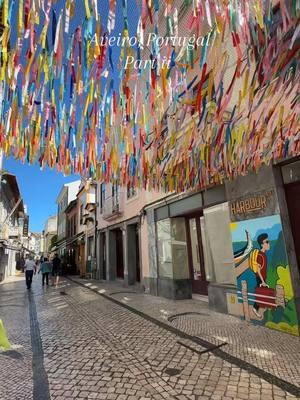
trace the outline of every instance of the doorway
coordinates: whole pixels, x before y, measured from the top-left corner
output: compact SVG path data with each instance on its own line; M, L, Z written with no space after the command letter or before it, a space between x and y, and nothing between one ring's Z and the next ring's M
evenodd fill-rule
M99 236L100 255L100 279L106 280L106 267L107 269L106 260L106 234L105 232L101 232Z
M300 182L293 182L295 183L290 183L285 186L286 199L287 203L290 220L290 223L293 236L295 249L297 260L299 272L300 272L300 228L299 230L300 222Z
M139 243L139 231L137 223L135 226L136 248L136 282L140 282L141 280L140 260Z
M187 217L186 218L187 246L188 252L188 260L189 264L190 276L192 283L192 292L203 295L208 295L208 283L206 279L205 267L204 262L204 256L202 243L201 222L202 214L197 214Z
M286 199L288 210L290 222L291 229L293 237L297 261L299 272L300 270L300 232L299 228L300 224L300 206L299 208L300 200L300 159L298 159L288 163L282 166L281 170L285 191Z
M127 253L128 275L128 284L131 285L141 281L140 261L139 238L139 233L138 224L128 224L127 227Z
M124 279L124 269L123 250L123 233L121 229L117 229L115 232L116 238L116 269L117 274L116 274L118 279Z

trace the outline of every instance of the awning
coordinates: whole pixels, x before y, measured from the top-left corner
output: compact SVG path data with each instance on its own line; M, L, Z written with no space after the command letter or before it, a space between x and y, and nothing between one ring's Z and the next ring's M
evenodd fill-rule
M68 246L72 244L81 240L85 236L84 233L81 233L72 238L68 239L66 245Z

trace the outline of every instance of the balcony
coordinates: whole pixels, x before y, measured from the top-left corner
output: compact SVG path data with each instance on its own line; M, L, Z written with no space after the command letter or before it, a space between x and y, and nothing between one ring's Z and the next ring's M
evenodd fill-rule
M0 240L19 239L21 236L21 228L18 226L10 226L6 224L0 228Z
M124 204L125 194L123 190L122 191L118 191L115 195L107 197L104 202L104 204L102 210L102 215L103 219L107 220L115 218L121 216L124 212Z
M6 225L2 225L0 228L0 240L4 240L5 241L9 239L9 227Z
M20 235L20 227L18 226L9 226L8 232L9 234L9 238L18 238Z

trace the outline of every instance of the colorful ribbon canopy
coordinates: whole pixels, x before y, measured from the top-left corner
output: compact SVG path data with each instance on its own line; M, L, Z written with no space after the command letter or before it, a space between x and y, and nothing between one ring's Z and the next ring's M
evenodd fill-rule
M298 155L300 150L299 117L299 101L300 1L246 0L242 1L228 0L140 0L107 0L108 14L107 22L102 17L104 5L96 0L71 0L61 1L43 0L0 0L1 13L0 126L0 146L6 155L30 163L39 162L42 167L49 166L67 174L74 173L95 177L100 181L166 191L180 191L217 184L271 162ZM86 15L80 21L76 9L81 6Z

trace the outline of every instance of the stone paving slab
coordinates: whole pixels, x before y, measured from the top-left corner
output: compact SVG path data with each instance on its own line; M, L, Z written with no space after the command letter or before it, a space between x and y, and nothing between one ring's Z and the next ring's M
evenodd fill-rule
M42 288L40 280L35 279L31 295L26 292L24 281L0 287L0 300L13 303L18 298L20 307L18 311L11 312L8 306L0 307L0 313L6 327L10 341L20 346L16 351L17 356L22 356L22 362L0 352L0 400L24 399L29 400L113 399L122 400L170 399L198 400L202 399L223 400L269 400L296 399L291 393L253 373L227 361L218 355L218 350L207 351L207 341L202 339L198 340L174 327L172 323L163 318L159 319L126 309L130 297L126 294L118 300L101 296L98 292L104 289L92 284L96 292L68 280L63 280L58 288ZM123 295L117 292L114 297Z

